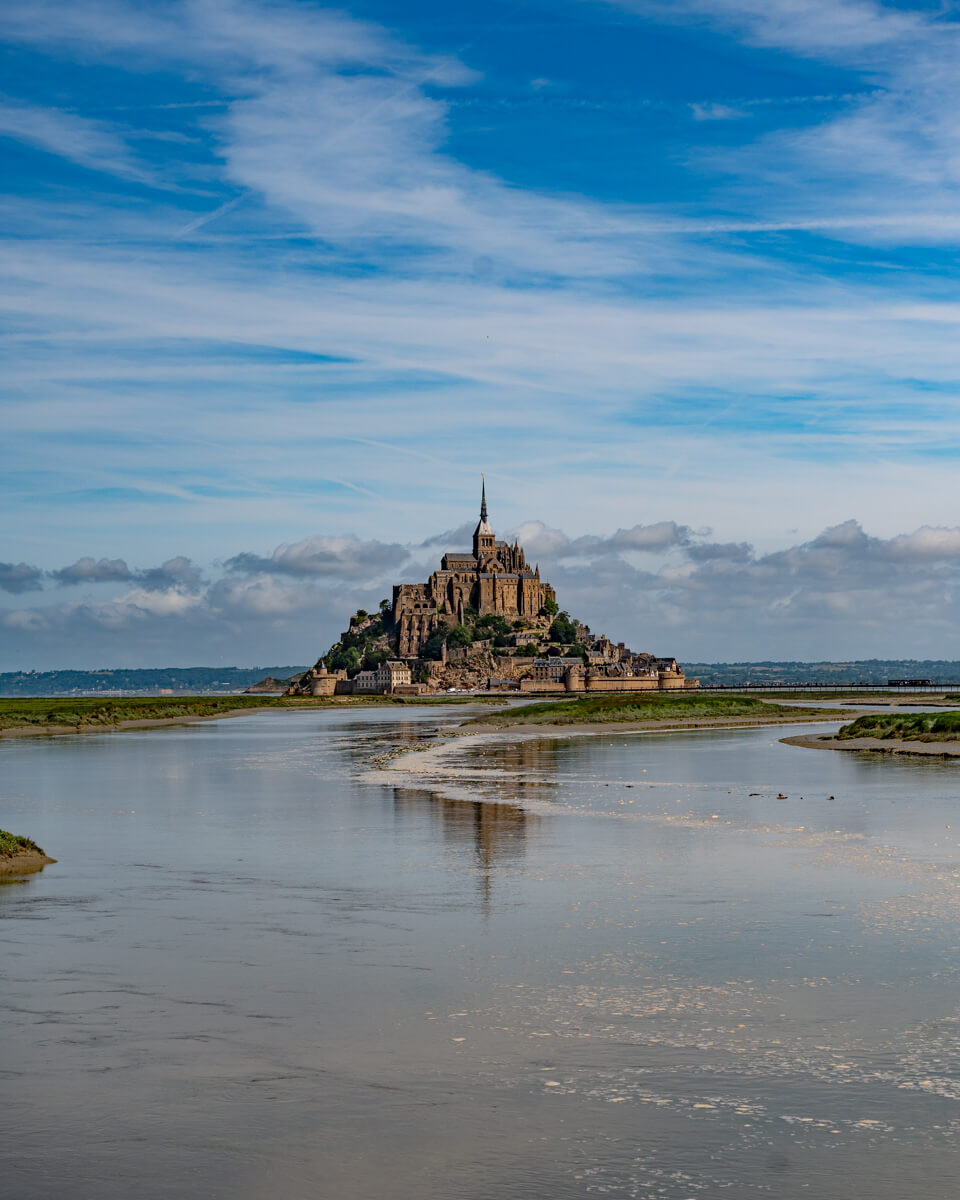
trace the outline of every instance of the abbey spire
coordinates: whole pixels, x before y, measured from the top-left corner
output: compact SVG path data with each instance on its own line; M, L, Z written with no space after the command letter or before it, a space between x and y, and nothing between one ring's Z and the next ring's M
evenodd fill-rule
M474 556L478 561L487 556L495 554L496 550L495 534L488 521L487 505L485 491L485 478L482 476L482 491L480 519L473 536L473 550Z

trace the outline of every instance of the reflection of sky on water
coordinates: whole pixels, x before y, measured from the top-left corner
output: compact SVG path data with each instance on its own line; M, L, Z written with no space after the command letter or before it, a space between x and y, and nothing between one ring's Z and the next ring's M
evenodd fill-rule
M0 890L4 977L0 1068L17 1101L0 1114L0 1139L16 1148L12 1196L372 1196L750 1196L952 1197L960 1096L957 954L959 946L955 764L847 755L780 746L778 729L647 736L616 735L450 748L437 729L464 714L415 709L263 715L181 729L0 744L0 824L31 834L61 861L38 877ZM369 760L398 744L441 746L422 773L368 772Z

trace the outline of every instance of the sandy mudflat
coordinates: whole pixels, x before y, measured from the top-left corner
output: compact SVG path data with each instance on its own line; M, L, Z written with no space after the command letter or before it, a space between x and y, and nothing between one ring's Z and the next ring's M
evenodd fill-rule
M786 744L810 748L846 751L863 751L893 754L904 754L934 757L960 757L960 741L927 741L896 739L855 738L841 739L828 735L801 735L779 739Z
M460 768L450 763L454 753L463 748L465 741L474 746L546 739L564 739L572 737L598 737L625 734L695 731L699 730L773 727L802 723L794 717L766 717L749 718L715 718L672 722L660 720L649 720L637 722L606 722L551 725L512 723L508 725L472 725L468 723L443 731L437 742L398 747L395 751L369 760L374 772L371 778L378 777L382 780L398 775L421 775L426 779L459 773ZM818 717L804 717L803 725L815 722L837 723L840 718L836 715Z
M27 874L39 871L45 866L58 861L38 851L29 850L18 854L0 857L0 876Z
M564 724L540 724L533 722L511 721L498 722L494 720L477 724L467 723L450 732L455 736L473 736L481 734L505 734L522 733L526 735L553 737L575 735L651 731L674 732L686 730L807 724L816 722L835 723L851 719L850 714L845 712L813 716L787 716L765 715L753 717L726 717L671 720L652 719L630 722L587 722Z

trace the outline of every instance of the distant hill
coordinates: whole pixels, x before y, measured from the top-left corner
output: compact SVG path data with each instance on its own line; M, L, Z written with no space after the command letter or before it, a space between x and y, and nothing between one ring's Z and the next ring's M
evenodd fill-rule
M240 692L269 675L279 679L301 674L308 668L301 665L260 667L203 667L148 669L117 669L92 671L64 670L41 672L14 672L0 673L0 696L7 697L140 694L211 694Z
M699 679L702 685L719 684L741 686L748 684L798 683L869 684L885 685L889 679L930 679L933 683L960 683L960 660L894 660L872 659L845 662L764 661L760 662L698 663L684 661L683 665L688 677Z

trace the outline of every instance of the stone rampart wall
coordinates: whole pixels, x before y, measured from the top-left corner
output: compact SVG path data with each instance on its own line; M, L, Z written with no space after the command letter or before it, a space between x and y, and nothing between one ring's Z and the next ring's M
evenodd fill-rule
M586 690L598 692L620 692L651 691L658 690L659 684L657 679L652 677L618 677L594 676L586 675Z

